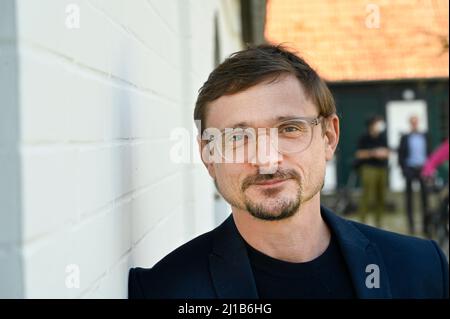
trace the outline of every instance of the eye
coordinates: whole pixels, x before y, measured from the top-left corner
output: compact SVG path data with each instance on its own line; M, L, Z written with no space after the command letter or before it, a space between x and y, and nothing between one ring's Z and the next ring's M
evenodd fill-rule
M237 142L243 140L245 136L243 135L245 134L238 133L237 134L233 134L231 137L231 139L233 142Z
M281 134L286 137L297 137L303 134L307 131L307 125L304 124L306 123L287 123L284 125L280 126L278 130L279 134Z
M299 131L301 129L297 126L293 125L287 125L285 126L284 126L280 128L280 132L284 133L288 133L295 132Z
M236 144L237 143L241 144L247 141L248 140L248 136L247 135L244 131L238 130L239 131L235 131L228 134L226 134L224 141L230 143Z

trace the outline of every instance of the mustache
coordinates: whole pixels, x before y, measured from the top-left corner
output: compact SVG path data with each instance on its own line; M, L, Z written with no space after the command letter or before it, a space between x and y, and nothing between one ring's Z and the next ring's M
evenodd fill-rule
M244 180L241 187L242 191L244 191L249 187L254 184L263 182L268 181L274 179L283 179L281 180L290 179L294 179L298 181L299 184L301 179L300 175L294 170L288 169L278 169L275 173L271 174L259 174L247 177Z

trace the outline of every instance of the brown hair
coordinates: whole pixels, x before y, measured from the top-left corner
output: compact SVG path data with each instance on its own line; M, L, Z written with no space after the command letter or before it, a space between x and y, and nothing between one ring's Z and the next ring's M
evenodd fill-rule
M222 96L234 94L245 90L266 80L272 79L275 80L282 74L291 74L295 75L302 85L305 90L307 98L311 98L313 103L318 109L320 116L327 117L336 113L336 109L333 97L325 83L311 67L300 57L291 52L281 45L264 45L252 47L234 53L212 71L204 85L200 88L194 112L194 120L200 120L200 123L205 123L207 107L208 103L214 101Z

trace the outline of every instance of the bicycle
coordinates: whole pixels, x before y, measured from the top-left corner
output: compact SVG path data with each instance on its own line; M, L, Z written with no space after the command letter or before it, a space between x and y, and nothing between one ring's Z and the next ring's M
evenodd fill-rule
M429 209L426 218L426 231L428 236L436 241L443 250L448 254L449 248L449 191L448 184L437 183L437 179L433 179L429 188L429 194L434 195L438 204L433 208Z

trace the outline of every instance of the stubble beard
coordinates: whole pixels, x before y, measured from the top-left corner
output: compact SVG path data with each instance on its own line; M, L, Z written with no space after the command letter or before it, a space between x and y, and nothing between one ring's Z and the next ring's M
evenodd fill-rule
M300 211L302 204L312 198L320 190L320 186L311 195L304 199L303 185L303 181L300 175L296 172L292 170L277 172L273 174L266 174L262 176L254 176L244 180L241 190L242 201L232 199L222 193L216 180L214 182L218 191L230 205L238 208L239 209L248 211L251 215L257 219L267 221L278 221L290 218ZM297 187L296 195L292 198L288 198L287 196L281 197L280 193L282 190L275 188L271 188L259 190L262 193L263 201L258 202L250 198L245 192L257 181L269 180L273 178L283 178L296 183Z
M246 210L254 217L260 220L269 221L278 221L283 220L289 218L293 216L299 211L302 201L302 187L301 183L297 183L298 187L297 192L295 197L291 199L287 198L271 198L271 196L278 196L271 190L263 190L262 192L264 195L264 202L257 203L244 194L244 202Z

